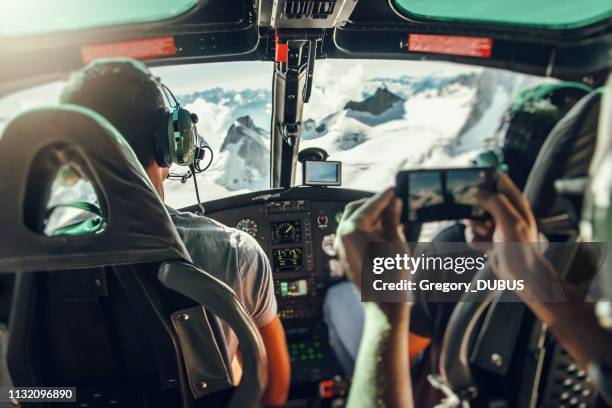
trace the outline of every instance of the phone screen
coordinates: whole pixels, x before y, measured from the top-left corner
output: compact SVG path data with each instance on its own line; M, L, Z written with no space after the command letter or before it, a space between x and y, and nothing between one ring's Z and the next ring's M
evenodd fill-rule
M487 217L487 213L478 205L476 198L478 192L482 190L494 191L496 183L496 167L477 167L473 168L443 169L404 171L398 173L396 190L398 195L403 201L403 209L402 222L420 223L433 221L472 218L481 219Z

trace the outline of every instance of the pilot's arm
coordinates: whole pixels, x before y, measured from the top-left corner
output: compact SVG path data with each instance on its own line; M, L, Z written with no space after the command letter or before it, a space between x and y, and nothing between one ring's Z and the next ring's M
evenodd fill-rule
M268 375L267 386L260 403L266 406L283 406L287 399L290 382L290 365L284 329L277 314L277 304L275 298L271 267L265 254L256 241L249 236L242 236L246 241L240 246L243 250L239 256L239 263L241 271L241 287L245 308L250 312L262 338L266 350L268 367Z
M271 406L283 406L287 399L290 382L290 366L284 329L277 315L271 322L259 329L261 335L267 352L268 372L268 384L260 402L264 405Z

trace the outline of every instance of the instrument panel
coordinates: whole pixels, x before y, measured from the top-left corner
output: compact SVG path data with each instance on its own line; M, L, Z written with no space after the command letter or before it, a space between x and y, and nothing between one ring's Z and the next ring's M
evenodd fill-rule
M369 195L369 193L334 188L304 187L282 194L252 194L226 199L234 202L213 201L213 209L207 204L207 216L250 234L258 241L268 256L272 269L279 316L285 329L292 366L292 383L314 383L343 374L329 345L327 329L323 317L323 304L326 288L343 277L338 268L333 247L336 229L346 203Z
M272 251L272 266L275 273L292 272L297 272L302 270L303 266L303 249L300 247L290 247L288 248L277 248Z

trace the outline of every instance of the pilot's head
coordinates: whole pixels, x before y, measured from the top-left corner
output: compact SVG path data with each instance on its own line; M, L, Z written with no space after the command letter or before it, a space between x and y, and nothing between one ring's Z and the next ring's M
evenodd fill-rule
M526 90L520 95L518 100L509 110L506 117L507 125L502 148L503 161L507 168L508 175L520 189L524 189L528 177L535 162L539 152L547 137L557 123L581 97L588 93L588 87L572 83L562 83L560 84L547 84Z
M92 62L71 76L61 93L60 102L79 105L94 110L112 123L132 147L138 159L145 169L158 192L163 197L163 181L167 175L167 169L159 166L156 161L154 136L160 120L160 112L165 108L164 97L156 79L144 64L132 59L105 59Z
M557 115L556 110L553 112L523 111L517 112L511 122L505 135L502 150L503 161L507 168L507 172L509 176L520 189L524 189L527 179L536 160L538 154L546 138L561 116Z

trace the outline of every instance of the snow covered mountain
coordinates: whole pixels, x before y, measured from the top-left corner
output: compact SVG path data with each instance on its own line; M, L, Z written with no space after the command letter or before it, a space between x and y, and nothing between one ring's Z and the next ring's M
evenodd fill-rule
M347 116L357 119L357 120L370 126L373 126L393 120L401 119L405 115L404 106L404 99L394 94L384 87L378 88L373 95L367 97L364 101L360 102L349 101L344 108L347 112Z
M269 159L270 139L269 133L256 126L250 116L244 116L237 119L230 127L220 149L223 163L223 173L216 179L216 183L222 185L231 191L246 189L252 189L256 186L260 189L266 189L269 178Z
M515 94L526 85L514 75L507 75L501 72L487 70L455 76L431 76L423 78L403 77L390 79L376 78L366 83L363 101L352 101L346 104L344 110L330 114L319 122L310 121L304 135L301 148L316 146L326 149L333 159L343 161L343 179L345 187L368 188L393 184L395 175L399 170L408 168L461 165L467 165L472 157L492 139L499 120Z
M236 119L248 115L256 126L268 129L270 124L271 104L271 91L267 89L248 89L237 91L216 87L189 94L177 96L178 101L190 111L197 112L202 120L198 124L198 130L213 148L219 149L227 131L233 124Z
M505 110L519 91L542 82L542 79L498 70L447 64L391 62L378 63L370 61L322 61L317 67L311 101L304 108L303 132L300 149L315 146L327 149L331 160L341 160L343 164L343 183L345 187L370 190L393 184L397 170L413 167L466 165L478 150L497 137L495 131ZM180 103L199 115L198 130L216 154L212 166L197 178L203 201L269 187L269 135L271 108L271 91L265 66L265 74L241 82L246 86L235 88L236 78L229 82L212 81L203 86L195 82L176 95ZM0 131L8 118L25 109L43 104L55 103L62 84L58 82L11 97L0 99ZM169 204L178 207L193 204L196 199L191 179L186 185L169 180L165 185ZM171 84L178 79L168 70L162 76ZM219 76L219 71L214 75L204 75L199 67L195 78ZM183 168L174 168L175 172L184 172ZM176 77L184 71L177 70Z
M325 149L330 155L330 159L343 161L343 187L362 189L378 189L394 183L395 174L400 170L408 168L467 165L476 154L496 137L495 131L504 112L519 91L541 82L533 78L495 70L475 69L467 72L441 74L437 73L423 76L373 77L361 84L361 98L344 99L335 111L324 111L317 105L326 89L321 86L313 88L313 101L305 107L301 149L316 146ZM200 122L208 123L208 128L200 130L218 153L213 168L199 178L205 196L220 196L269 188L269 144L270 92L266 90L252 90L234 91L214 88L203 92L180 96L180 100L200 115ZM193 202L193 192L187 190L185 204ZM336 94L337 101L343 100L343 95Z

